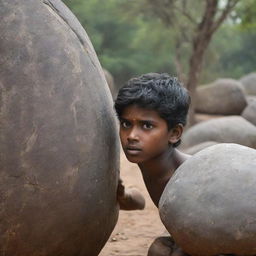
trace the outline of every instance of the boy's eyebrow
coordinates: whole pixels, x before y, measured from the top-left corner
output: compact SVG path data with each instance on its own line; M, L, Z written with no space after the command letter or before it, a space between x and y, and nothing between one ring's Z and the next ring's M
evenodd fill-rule
M157 123L153 120L149 119L139 119L141 120L137 120L141 123L150 123L154 124ZM120 119L119 117L120 121L134 121L132 118L131 120L126 118L120 117Z
M153 120L147 119L142 119L144 120L139 120L139 122L144 123L150 123L154 124L157 123Z

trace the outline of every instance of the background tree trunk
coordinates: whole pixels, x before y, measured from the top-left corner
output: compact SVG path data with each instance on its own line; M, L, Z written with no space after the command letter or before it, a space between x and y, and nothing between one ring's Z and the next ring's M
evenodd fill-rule
M218 19L216 19L217 14L219 10L218 9L218 1L214 0L207 0L203 16L201 22L198 24L193 41L193 45L192 52L191 56L189 60L189 69L188 73L186 86L190 93L192 100L189 114L189 118L188 127L196 123L195 117L195 112L196 92L196 88L198 84L199 79L202 67L204 56L207 49L214 33L225 19L235 5L238 1L229 0L223 10Z

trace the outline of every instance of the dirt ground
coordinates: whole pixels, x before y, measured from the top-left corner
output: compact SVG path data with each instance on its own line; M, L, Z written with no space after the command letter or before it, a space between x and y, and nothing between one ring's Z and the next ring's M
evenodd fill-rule
M122 152L121 157L121 177L123 180L126 187L137 187L144 196L146 200L146 206L144 210L140 211L120 211L118 222L108 241L98 256L146 256L148 248L154 239L162 234L165 229L159 217L158 211L151 200L145 186L139 169L136 164L129 163Z

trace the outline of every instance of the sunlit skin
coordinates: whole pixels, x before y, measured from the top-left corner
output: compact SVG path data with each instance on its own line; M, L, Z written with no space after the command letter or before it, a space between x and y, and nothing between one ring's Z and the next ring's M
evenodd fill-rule
M179 124L169 130L166 121L154 110L142 108L136 105L131 105L125 108L120 119L120 139L125 155L130 162L137 163L142 173L145 184L153 202L157 207L162 193L168 181L175 171L189 156L172 147L172 144L176 143L181 137L183 130L183 126Z

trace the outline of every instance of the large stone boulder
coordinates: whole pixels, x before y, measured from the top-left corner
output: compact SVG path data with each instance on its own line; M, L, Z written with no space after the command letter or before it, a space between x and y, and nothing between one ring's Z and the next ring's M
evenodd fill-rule
M256 126L256 100L253 101L252 100L244 110L242 113L242 116L247 120Z
M186 149L184 151L186 154L193 155L198 152L210 146L212 146L218 144L218 142L212 141L207 141L200 143Z
M256 127L251 123L240 116L230 116L226 117L212 119L207 121L201 122L195 125L190 128L183 134L181 148L186 149L193 146L203 142L209 141L213 141L221 143L235 143L243 145L254 148L256 148Z
M115 98L117 92L116 91L114 80L114 79L111 73L107 70L103 68L103 71L108 85L111 93L112 97Z
M1 255L10 256L72 256L76 255L91 256L98 255L113 229L118 218L118 208L116 200L116 193L119 165L119 146L116 123L114 116L111 96L101 67L90 40L78 21L60 0L0 0L0 67L0 221L0 247Z
M250 95L248 95L246 96L247 104L249 104L254 101L256 101L256 96Z
M255 73L251 73L246 75L241 78L240 77L240 82L242 83L244 90L247 95L255 95L256 97L256 73L254 72Z
M190 255L209 256L224 254L247 255L256 255L256 206L255 202L256 194L255 190L256 178L256 150L236 144L219 144L208 148L201 151L190 158L177 169L173 176L169 181L161 197L159 207L160 214L162 221L177 243Z
M201 121L206 121L212 119L223 117L225 117L225 115L217 115L207 114L199 113L195 113L195 119L196 123L203 122Z
M196 95L195 108L197 112L204 113L219 115L239 115L247 105L245 96L243 92L241 83L235 80L231 79L219 79L211 84L204 86L199 87L197 90Z

